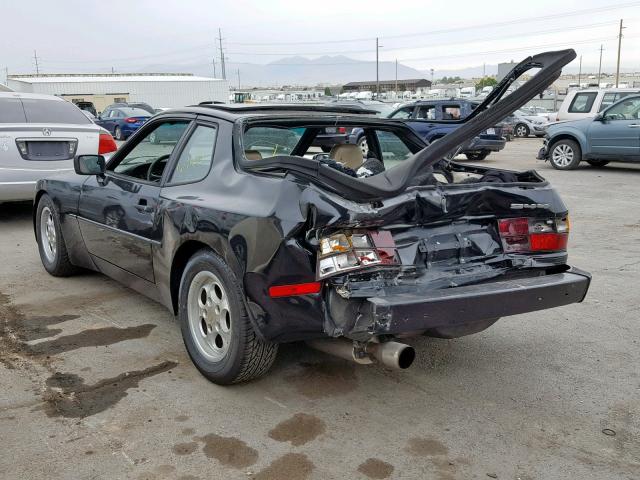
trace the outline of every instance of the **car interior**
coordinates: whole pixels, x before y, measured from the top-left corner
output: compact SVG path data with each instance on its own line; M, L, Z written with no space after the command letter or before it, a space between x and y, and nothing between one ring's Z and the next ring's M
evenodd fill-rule
M244 155L243 160L249 163L279 158L286 158L292 161L297 157L314 160L352 177L361 178L379 174L400 164L424 148L424 144L414 141L405 129L365 125L335 123L338 125L363 130L366 141L363 146L352 143L335 143L327 154L317 147L313 147L315 136L324 132L323 124L311 125L307 122L304 127L293 125L259 125L246 127L242 139ZM488 182L509 182L520 181L515 174L471 167L443 159L433 166L433 170L413 180L412 185ZM277 174L277 169L272 169L271 173Z

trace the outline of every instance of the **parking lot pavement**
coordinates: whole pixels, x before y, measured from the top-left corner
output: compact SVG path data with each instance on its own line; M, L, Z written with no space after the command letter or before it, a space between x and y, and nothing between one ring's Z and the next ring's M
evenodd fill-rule
M538 170L557 187L571 212L570 263L592 272L594 279L585 303L504 319L483 333L455 340L411 339L419 356L411 370L398 372L375 366L358 366L294 344L283 346L272 372L258 382L230 387L214 386L199 375L185 354L177 323L166 309L98 274L87 273L68 279L51 278L41 267L32 230L30 205L0 205L0 439L0 479L64 479L305 479L380 478L479 479L640 479L640 340L638 286L640 279L640 166L612 165L600 170L587 167L563 173L534 160L540 139L517 139L481 163L495 167Z

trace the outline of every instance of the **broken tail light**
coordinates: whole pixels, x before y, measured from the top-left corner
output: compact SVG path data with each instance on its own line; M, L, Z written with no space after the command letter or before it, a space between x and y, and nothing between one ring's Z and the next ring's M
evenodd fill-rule
M505 253L548 252L565 251L567 246L570 227L569 219L568 216L548 219L539 219L523 217L506 219L501 219L498 221L499 231Z
M340 232L320 239L320 248L317 265L317 278L321 279L338 274L374 266L396 264L395 244L390 232L384 231L380 232L363 231L359 232Z

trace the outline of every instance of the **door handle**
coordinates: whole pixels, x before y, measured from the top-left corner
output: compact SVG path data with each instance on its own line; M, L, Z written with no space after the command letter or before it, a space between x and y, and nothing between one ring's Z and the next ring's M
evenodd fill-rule
M640 124L631 124L627 126L630 128L640 128Z

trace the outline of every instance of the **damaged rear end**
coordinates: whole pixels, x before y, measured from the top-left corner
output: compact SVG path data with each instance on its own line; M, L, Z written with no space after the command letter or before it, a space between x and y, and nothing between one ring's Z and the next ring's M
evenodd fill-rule
M325 331L332 336L345 336L358 342L383 341L390 338L425 334L431 336L452 338L480 332L502 317L560 306L582 301L588 290L590 275L567 265L567 245L570 227L567 209L554 190L533 172L520 174L522 181L508 184L472 183L431 188L419 188L383 202L371 211L318 228L314 233L318 239L317 278L324 284L326 304Z

